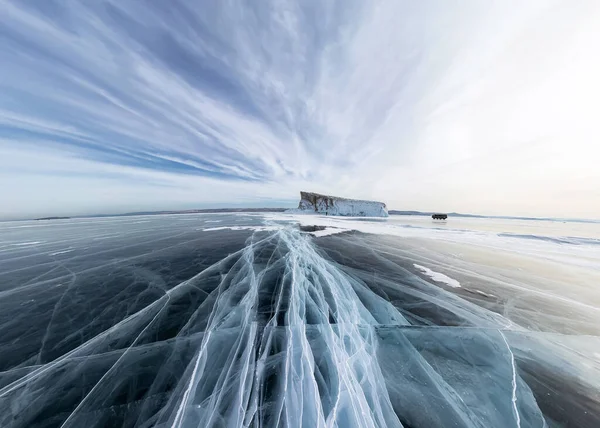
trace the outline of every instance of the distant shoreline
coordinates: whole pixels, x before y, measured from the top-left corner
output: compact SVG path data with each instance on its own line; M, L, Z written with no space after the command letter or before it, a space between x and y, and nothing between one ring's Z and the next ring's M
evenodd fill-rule
M51 217L45 217L33 219L37 221L50 220L69 219L72 217L57 216L53 216Z
M110 214L98 214L74 216L52 216L29 219L0 220L0 222L17 221L41 221L71 219L92 218L119 217L124 217L148 215L165 215L188 214L233 213L239 213L243 212L254 213L268 213L268 212L281 213L291 208L211 208L207 209L174 210L152 211L146 211ZM469 214L452 212L447 214L450 221L453 218L470 218L518 220L541 221L552 221L584 223L598 224L600 220L588 219L580 219L541 217L511 216L500 216ZM430 217L434 212L394 210L388 210L389 216L423 216Z

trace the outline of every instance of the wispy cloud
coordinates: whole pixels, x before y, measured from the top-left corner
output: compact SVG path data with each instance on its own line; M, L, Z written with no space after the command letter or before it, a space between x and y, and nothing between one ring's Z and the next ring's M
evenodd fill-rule
M374 2L340 1L189 2L115 1L81 2L0 0L0 93L0 179L14 185L1 188L2 217L45 211L98 212L109 206L118 209L232 202L241 198L255 204L295 198L300 187L352 196L385 199L392 207L487 211L561 210L552 193L544 192L544 180L565 189L583 188L600 174L588 160L599 151L589 143L599 135L593 113L600 97L597 80L599 32L594 22L600 16L597 3L542 2L456 5L389 1ZM490 185L502 194L502 203L484 197ZM592 210L580 200L572 211L583 216ZM532 169L555 168L555 173L531 175ZM538 208L529 206L532 194L539 195ZM599 194L592 189L583 193L586 199Z

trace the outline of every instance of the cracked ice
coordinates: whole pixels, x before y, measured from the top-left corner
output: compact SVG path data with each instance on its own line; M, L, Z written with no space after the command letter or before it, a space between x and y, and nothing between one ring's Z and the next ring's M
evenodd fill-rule
M591 362L582 356L598 350L592 335L586 339L587 352L574 334L565 336L540 321L537 330L519 325L519 317L509 311L494 270L478 270L478 287L496 287L494 295L469 292L468 286L476 274L461 265L461 288L451 288L423 278L421 266L443 265L434 257L424 258L410 242L342 230L330 236L304 233L288 221L262 223L258 217L208 216L149 218L142 222L132 219L81 220L65 224L49 223L45 230L24 232L4 226L5 235L28 243L15 252L9 245L0 250L0 346L0 425L10 427L54 426L205 427L543 427L565 422L591 428L598 421L597 379L582 383L580 367ZM565 412L552 408L546 393L560 399ZM582 320L592 325L595 313L580 307ZM597 374L598 366L590 366L587 373Z

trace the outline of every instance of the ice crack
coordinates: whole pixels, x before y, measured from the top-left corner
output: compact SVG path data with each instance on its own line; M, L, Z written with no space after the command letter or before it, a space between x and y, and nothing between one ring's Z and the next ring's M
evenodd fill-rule
M519 412L517 406L517 384L516 369L516 365L514 355L503 332L500 329L499 331L502 337L510 354L511 359L512 371L512 403L513 411L515 415L516 422L516 426L519 428L521 427L520 418Z

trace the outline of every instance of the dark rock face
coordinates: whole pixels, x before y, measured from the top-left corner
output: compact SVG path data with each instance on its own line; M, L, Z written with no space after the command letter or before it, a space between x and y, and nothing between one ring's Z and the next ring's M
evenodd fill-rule
M312 209L316 212L318 210L318 206L319 202L323 203L328 208L333 207L333 197L310 192L301 191L300 193L301 199L298 208L303 210Z

